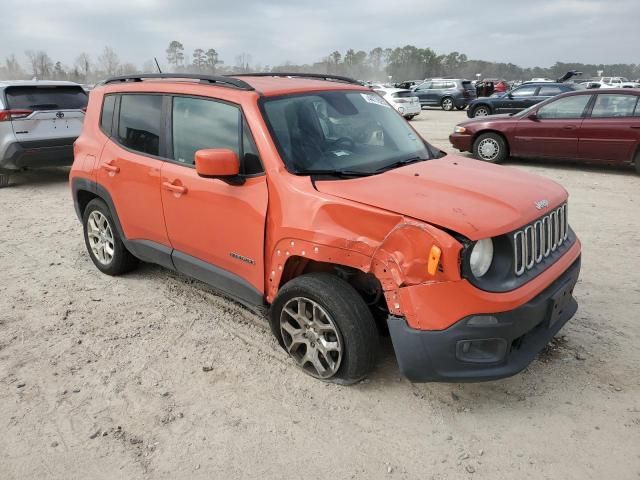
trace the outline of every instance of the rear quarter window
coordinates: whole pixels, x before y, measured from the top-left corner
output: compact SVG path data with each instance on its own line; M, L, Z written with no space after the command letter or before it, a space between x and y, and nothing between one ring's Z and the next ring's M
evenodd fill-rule
M5 89L8 108L13 109L22 109L38 111L49 110L61 110L82 109L86 107L88 98L86 92L79 86L12 86Z
M116 95L108 95L104 97L100 120L100 128L107 136L111 136L112 132L113 118L115 107Z

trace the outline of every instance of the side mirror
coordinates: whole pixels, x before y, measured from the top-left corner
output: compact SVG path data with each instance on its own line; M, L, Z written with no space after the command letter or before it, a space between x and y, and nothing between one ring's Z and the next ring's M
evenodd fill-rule
M534 121L538 121L539 119L536 112L533 112L529 114L527 118L530 120Z
M507 96L509 99L513 99L513 95L512 93L508 93Z
M237 154L231 150L227 149L202 149L195 152L195 165L198 175L204 177L234 177L239 175L240 169L240 164Z

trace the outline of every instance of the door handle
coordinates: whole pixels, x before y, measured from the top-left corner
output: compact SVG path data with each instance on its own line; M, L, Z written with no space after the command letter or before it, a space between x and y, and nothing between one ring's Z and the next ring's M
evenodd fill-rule
M183 194L187 193L187 188L183 186L179 185L176 185L170 182L163 182L162 185L164 189L174 192L174 193Z
M568 125L563 127L564 130L573 130L577 129L577 126L573 125Z
M630 128L635 129L640 129L640 125L631 125Z
M102 168L113 174L119 173L120 169L119 167L112 164L113 160L102 164Z

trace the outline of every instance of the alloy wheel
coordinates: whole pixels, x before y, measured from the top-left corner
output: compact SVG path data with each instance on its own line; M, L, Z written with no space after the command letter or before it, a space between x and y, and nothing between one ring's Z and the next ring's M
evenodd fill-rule
M453 103L452 99L448 98L445 98L442 102L442 107L445 111L449 111L453 109Z
M479 107L474 110L474 117L481 117L488 116L489 114L488 109L485 107Z
M112 262L115 249L115 244L113 232L110 224L106 216L98 210L94 210L89 216L87 220L87 234L91 250L96 259L103 265L107 266Z
M487 161L493 161L497 157L500 152L500 146L496 140L492 138L484 138L478 145L478 153L481 159Z
M280 329L285 348L300 367L313 377L327 379L335 375L340 367L343 351L342 339L336 324L326 310L313 300L303 297L296 297L289 300L284 306L280 315Z

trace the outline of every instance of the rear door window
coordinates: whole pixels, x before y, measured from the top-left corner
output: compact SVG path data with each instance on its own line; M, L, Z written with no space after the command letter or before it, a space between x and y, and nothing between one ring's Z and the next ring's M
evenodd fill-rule
M556 86L544 86L540 88L538 95L539 96L554 96L559 94L563 91L560 87Z
M120 107L120 113L117 132L117 139L122 145L135 151L155 156L159 155L161 129L162 121L162 103L163 97L159 95L139 94L126 94L121 96Z
M116 95L108 95L104 97L102 110L101 114L100 125L101 129L106 135L111 136L112 131L113 117L114 111L115 109Z
M12 86L5 89L9 109L16 109L36 111L51 110L69 110L82 109L87 106L87 95L83 89L79 86Z
M616 94L598 94L592 110L591 117L594 118L617 117L630 117L634 115L634 111L639 97L634 95Z
M536 86L526 86L528 87L523 87L516 89L511 92L512 96L517 97L525 97L534 96L535 93L538 87Z

